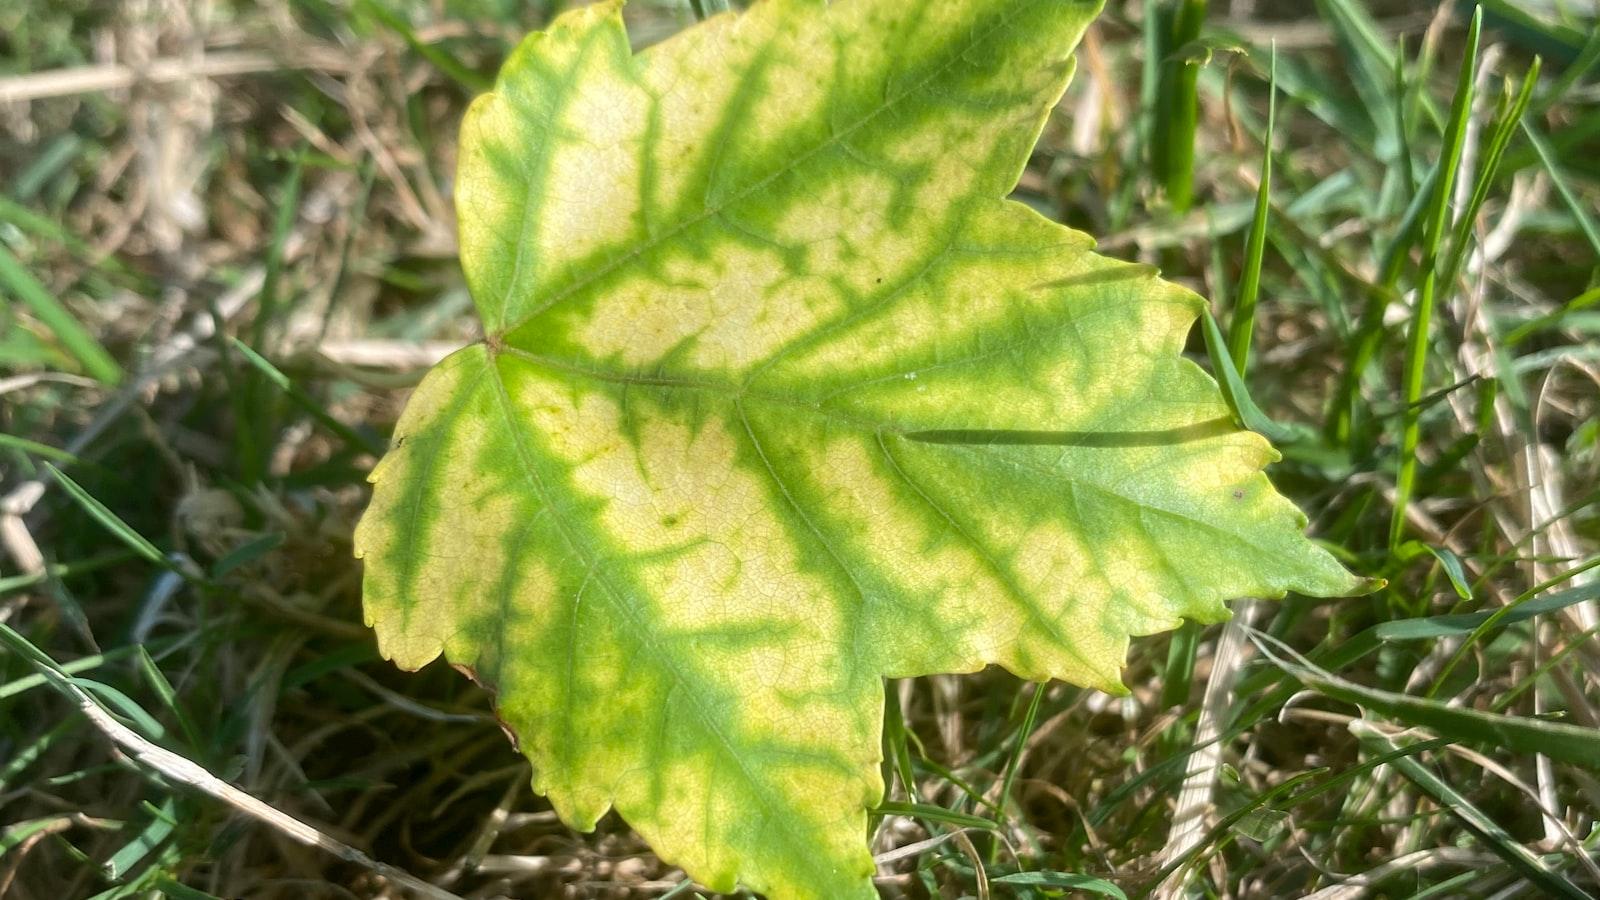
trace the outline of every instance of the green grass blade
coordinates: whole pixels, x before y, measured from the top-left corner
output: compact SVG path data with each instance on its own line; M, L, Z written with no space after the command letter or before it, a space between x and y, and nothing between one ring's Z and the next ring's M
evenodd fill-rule
M990 877L990 883L1020 886L1054 888L1075 891L1126 900L1127 896L1123 890L1105 879L1081 874L1060 872L1041 871L1019 873Z
M1169 24L1160 60L1160 81L1153 149L1157 156L1156 167L1168 203L1175 214L1182 215L1191 209L1194 193L1195 134L1198 122L1198 80L1200 62L1176 51L1199 39L1207 8L1207 0L1176 0L1176 8L1167 10L1166 20Z
M81 720L68 718L57 722L37 738L23 746L9 748L10 757L0 764L0 791L8 791L14 779L40 758L53 746L83 725Z
M1600 731L1553 721L1496 714L1451 706L1438 701L1399 694L1355 684L1321 669L1280 642L1257 631L1252 638L1272 663L1319 693L1369 709L1411 725L1423 727L1459 742L1522 753L1541 753L1553 759L1600 771Z
M1167 665L1162 678L1161 708L1170 709L1187 703L1193 682L1194 665L1198 650L1199 639L1204 626L1189 620L1173 632L1169 649Z
M1439 176L1442 160L1431 169L1405 211L1399 225L1381 257L1378 290L1371 293L1361 315L1351 351L1329 419L1327 433L1331 441L1344 445L1355 437L1356 415L1362 382L1367 372L1382 350L1385 336L1384 319L1388 308L1398 296L1397 287L1411 248L1416 242L1423 218Z
M467 67L450 55L439 48L421 40L407 21L401 16L381 3L373 0L357 0L356 9L370 16L383 26L397 35L412 49L442 73L474 95L488 90L492 85L492 81Z
M1351 82L1378 136L1378 149L1399 150L1392 130L1399 119L1394 107L1402 105L1402 95L1391 96L1388 89L1397 58L1404 58L1387 44L1380 27L1364 4L1350 0L1319 0L1317 5L1348 62L1347 68Z
M1438 882L1397 900L1434 900L1434 898L1444 898L1452 900L1463 895L1461 889L1469 885L1483 886L1486 879L1493 878L1500 874L1496 869L1480 869L1474 868Z
M153 544L129 526L118 516L75 481L49 462L44 467L73 500L120 541L146 560L167 568L174 568L172 562Z
M697 20L702 21L717 14L728 11L730 8L728 0L690 0L691 8Z
M1415 187L1415 179L1409 130L1407 126L1407 96L1406 66L1407 50L1405 38L1402 34L1398 40L1392 68L1393 76L1392 90L1394 99L1392 114L1394 120L1398 145L1396 156L1400 169L1401 184L1407 193Z
M1505 347L1513 347L1534 334L1560 325L1567 316L1581 311L1600 302L1600 286L1584 292L1566 303L1559 309L1524 323L1506 333L1501 341Z
M48 833L49 829L58 822L59 816L51 815L7 824L0 834L0 857L4 857L17 847L30 843L32 839L39 835Z
M1427 694L1432 697L1441 689L1447 678L1489 631L1506 618L1527 605L1539 592L1554 584L1563 582L1590 569L1600 565L1600 557L1596 557L1572 570L1561 574L1551 581L1534 587L1492 613L1486 620L1477 626L1455 651L1447 662L1440 670ZM1579 591L1597 587L1596 584L1573 589Z
M9 193L19 201L24 203L33 201L52 180L83 154L86 142L82 136L74 132L68 132L57 137L44 147L34 160L19 172L13 181Z
M1327 769L1317 769L1296 775L1256 796L1224 816L1209 830L1204 838L1188 851L1162 868L1150 882L1160 884L1170 875L1186 867L1198 856L1211 847L1220 839L1226 839L1232 828L1258 810L1276 808L1275 801L1290 797L1301 786L1316 779L1325 773Z
M159 741L166 737L166 729L147 711L124 692L114 686L90 679L68 676L65 680L70 684L97 698L101 706L122 716L147 738L154 741Z
M107 553L103 553L67 564L57 563L47 564L44 571L4 577L0 577L0 597L28 588L51 579L62 579L95 571L106 567L120 564L133 557L127 552L119 550Z
M1416 453L1421 438L1419 401L1423 395L1437 286L1437 263L1440 245L1448 220L1453 189L1464 148L1467 120L1471 112L1482 19L1480 10L1474 14L1468 34L1466 51L1448 121L1440 168L1423 237L1423 274L1411 323L1404 386L1405 409L1399 467L1389 535L1390 548L1398 547L1405 530L1407 508L1415 488L1418 463Z
M1156 141L1163 131L1161 111L1161 87L1163 47L1167 44L1163 26L1167 18L1163 13L1160 0L1142 0L1141 55L1138 126L1135 131L1136 153L1130 160L1147 162L1153 175L1159 178L1160 161ZM1125 179L1127 198L1133 196L1137 179Z
M0 448L6 448L72 465L78 461L74 455L64 450L34 441L0 432Z
M909 747L908 734L895 681L887 681L885 687L885 717L884 736L887 758L908 797L919 797Z
M1537 667L1529 672L1507 691L1495 699L1490 706L1490 712L1502 712L1507 709L1525 692L1533 687L1576 652L1587 647L1588 642L1600 634L1600 623L1588 629L1572 635L1566 646L1556 653L1552 654Z
M1272 150L1275 131L1277 102L1276 51L1274 47L1270 68L1268 116L1264 139L1264 150L1254 215L1247 239L1243 270L1233 315L1230 321L1228 349L1235 368L1241 373L1248 373L1248 363L1265 249L1272 181Z
M55 665L61 675L71 675L96 669L106 664L134 655L136 651L136 645L115 648L98 654L81 657L66 663ZM0 686L0 700L8 699L47 684L46 676L36 673L12 680ZM171 643L153 642L152 646L164 647ZM40 658L30 655L31 658L40 663Z
M90 376L107 385L117 385L125 374L115 360L66 308L4 248L0 245L0 287L28 308L78 362Z
M1487 151L1484 155L1467 205L1458 218L1450 256L1438 280L1447 287L1454 284L1472 241L1473 227L1498 174L1505 151L1523 118L1538 80L1541 67L1540 59L1535 57L1528 70L1516 98L1507 106L1503 103L1497 123L1491 135Z
M1507 626L1566 608L1575 604L1600 597L1600 581L1519 604L1510 605L1491 611L1394 620L1377 624L1375 632L1378 638L1385 641L1418 640L1471 635L1498 625Z
M1032 697L1015 740L1015 745L1009 755L1003 777L1000 798L1000 812L1003 817L1010 804L1011 794L1020 761L1036 723L1040 704L1044 696L1046 684L1035 684Z
M1300 430L1275 422L1266 415L1253 400L1226 347L1226 341L1219 326L1209 310L1203 310L1201 321L1206 348L1225 400L1242 426L1261 435L1278 444L1292 444L1306 439L1309 435Z
M252 343L262 343L272 328L276 327L281 310L280 284L287 260L289 239L299 213L309 149L303 142L291 153L285 155L290 166L279 188L273 212L271 241L266 255L264 277L258 300L258 314L252 322L254 339Z
M8 223L37 238L59 244L77 256L92 260L98 255L94 248L73 232L47 217L39 214L9 198L0 196L0 222ZM97 264L113 271L124 271L123 266L114 259L105 259Z
M1573 217L1582 233L1595 253L1600 256L1600 226L1595 221L1591 208L1578 198L1559 164L1556 152L1551 146L1549 140L1531 120L1524 118L1521 123L1523 129L1557 192Z
M141 675L160 700L163 707L177 724L190 748L197 749L203 746L199 731L180 706L177 692L144 645L139 644L135 656Z
M111 879L120 879L125 877L153 852L168 840L174 832L176 824L176 812L173 800L167 797L159 808L154 808L145 803L146 811L151 813L151 819L134 837L107 860L103 866L106 876Z
M1462 559L1449 549L1428 545L1425 550L1435 557L1446 574L1458 596L1463 600L1473 600L1473 594L1468 576Z
M381 456L385 448L375 440L360 433L331 414L318 402L296 386L284 373L249 346L236 338L232 338L232 345L266 380L278 388L295 404L351 447Z
M993 831L1001 827L994 821L926 804L895 801L885 801L872 810L877 815L898 815L939 822L960 827L967 827Z
M212 578L219 579L241 567L257 560L278 547L284 542L286 535L280 531L272 531L261 535L236 547L214 563L211 568Z
M1600 26L1591 30L1588 38L1578 57L1564 69L1561 75L1543 93L1536 107L1541 112L1565 98L1569 90L1588 74L1600 59Z
M1478 5L1490 15L1491 26L1510 42L1530 49L1534 52L1571 65L1579 60L1585 48L1587 31L1576 26L1548 21L1533 11L1539 5L1526 0L1477 0ZM1554 3L1555 10L1575 5L1568 3Z
M1484 842L1486 846L1549 896L1569 898L1573 900L1591 900L1590 895L1550 868L1459 792L1417 760L1409 757L1397 757L1389 763L1408 780L1450 812ZM1370 753L1390 754L1398 748L1393 740L1361 718L1350 722L1350 730Z

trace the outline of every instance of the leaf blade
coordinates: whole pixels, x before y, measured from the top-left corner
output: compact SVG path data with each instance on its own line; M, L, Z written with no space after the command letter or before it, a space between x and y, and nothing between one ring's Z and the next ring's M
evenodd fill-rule
M720 16L634 56L613 2L576 9L522 45L464 123L459 189L462 259L488 338L440 363L409 401L355 540L367 564L363 603L383 655L412 670L442 655L497 692L499 711L535 764L535 784L570 825L586 829L613 807L666 858L718 891L742 884L776 896L872 897L872 861L862 841L867 811L881 800L882 678L1002 665L1030 679L1059 677L1116 691L1129 637L1173 627L1183 616L1220 621L1228 596L1345 593L1363 585L1303 536L1305 520L1259 472L1274 454L1262 438L1232 428L1214 382L1180 353L1202 302L1146 269L1094 256L1091 240L1004 199L1071 71L1070 52L1098 3L1007 0L932 2L769 0L738 16ZM1236 564L1206 565L1213 551Z

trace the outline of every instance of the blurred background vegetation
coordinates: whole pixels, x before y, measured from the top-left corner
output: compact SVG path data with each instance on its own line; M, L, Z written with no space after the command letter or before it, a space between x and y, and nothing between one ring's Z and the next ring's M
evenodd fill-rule
M1142 639L1131 651L1125 699L1063 685L1029 686L1002 672L892 684L888 752L906 771L872 833L885 896L1578 897L1600 894L1600 674L1597 489L1600 485L1600 32L1594 0L1484 0L1481 37L1466 3L1410 0L1112 0L1079 51L1079 72L1019 185L1017 197L1100 238L1105 253L1150 262L1211 298L1222 329L1209 354L1198 329L1190 350L1232 384L1250 425L1275 437L1286 454L1271 475L1308 513L1314 533L1389 587L1367 598L1243 606L1235 624ZM486 695L442 664L405 676L378 658L361 618L350 532L367 498L365 480L409 389L442 354L478 336L455 255L451 186L458 118L520 36L548 21L561 4L534 0L12 0L0 5L0 710L0 897L401 897L409 877L462 897L659 897L695 891L612 816L593 835L569 832L528 788L529 771L496 725ZM626 11L637 45L657 42L722 4L636 1ZM216 796L223 781L308 826L326 846L313 849L236 795Z

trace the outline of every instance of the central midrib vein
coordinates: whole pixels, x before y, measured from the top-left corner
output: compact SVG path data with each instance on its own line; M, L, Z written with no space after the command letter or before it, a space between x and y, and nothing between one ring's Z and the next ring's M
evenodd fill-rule
M927 444L972 447L1027 445L1114 448L1121 446L1148 446L1144 444L1091 443L1086 438L1099 435L1166 437L1175 445L1220 436L1239 430L1235 427L1220 430L1231 419L1213 418L1164 429L1121 432L1101 428L1055 429L912 427L824 407L819 401L806 400L752 388L747 382L737 384L672 376L650 376L585 368L570 361L539 355L517 347L488 345L491 366L497 356L504 355L546 372L620 386L707 392L737 407L750 401L784 407L880 436L893 436ZM989 434L991 441L978 439Z
M615 385L699 391L709 393L736 405L751 400L764 404L771 404L804 411L815 416L871 432L905 437L927 429L911 428L824 408L816 403L759 390L747 386L706 380L618 373L585 368L568 361L539 355L516 347L490 345L491 366L496 355L504 355L548 372Z

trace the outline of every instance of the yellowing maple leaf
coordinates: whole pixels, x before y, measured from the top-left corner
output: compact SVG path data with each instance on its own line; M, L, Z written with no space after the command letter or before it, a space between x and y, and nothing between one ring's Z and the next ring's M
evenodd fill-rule
M1071 72L1070 53L1099 3L1079 0L764 0L742 15L722 15L634 55L615 2L574 9L525 41L466 119L458 184L462 262L488 338L440 363L411 398L356 539L366 565L365 610L385 655L413 670L444 654L497 691L499 711L534 764L535 786L579 830L613 807L662 855L717 891L743 885L779 897L873 897L864 811L878 802L883 679L1002 666L1028 679L1057 678L1116 692L1129 637L1170 629L1184 616L1218 622L1228 597L1348 594L1362 584L1303 536L1304 518L1260 473L1275 454L1261 437L1236 429L1213 381L1179 353L1202 301L1143 268L1094 255L1091 240L1005 198Z

